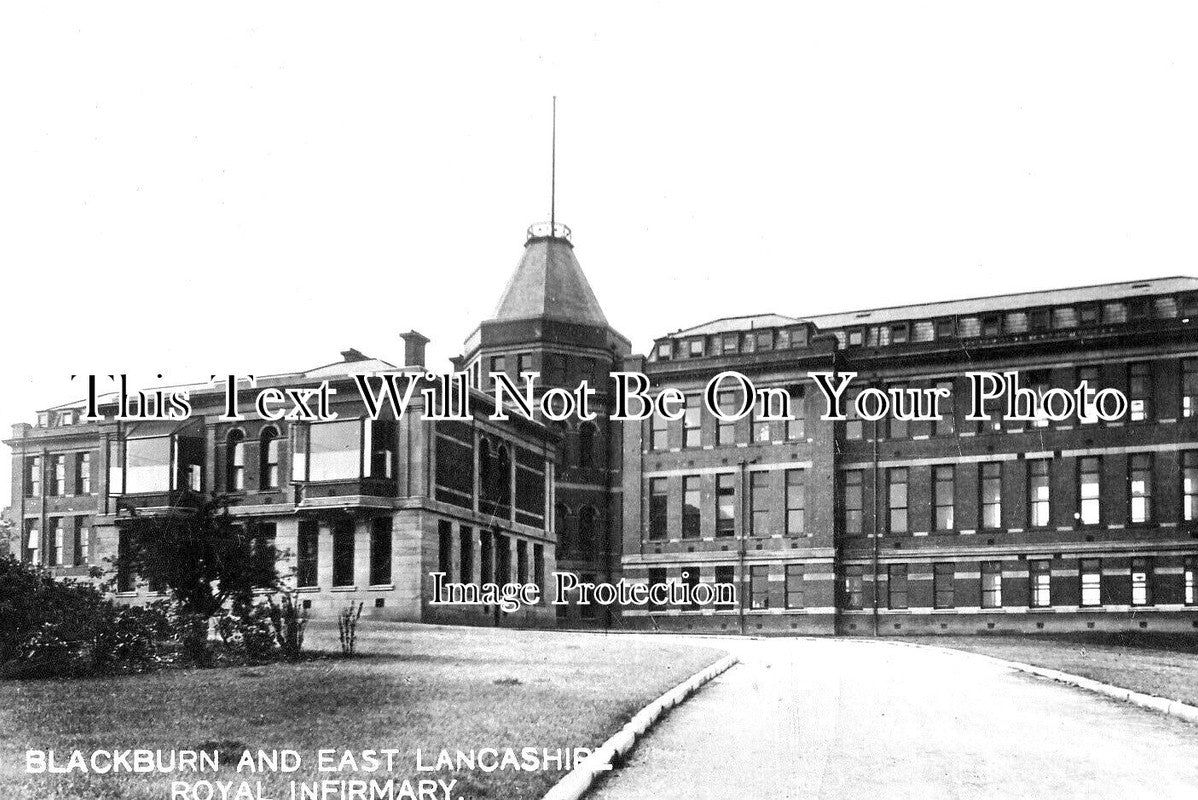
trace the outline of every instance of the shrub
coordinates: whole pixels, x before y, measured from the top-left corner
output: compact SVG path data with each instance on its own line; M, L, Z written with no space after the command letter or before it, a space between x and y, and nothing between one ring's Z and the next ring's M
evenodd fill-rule
M152 664L158 656L157 642L171 628L166 610L160 606L142 609L120 607L108 600L93 586L71 580L54 580L45 569L8 556L0 559L0 677L46 677L90 674L111 668L139 669Z
M356 628L363 609L363 603L359 602L356 607L351 600L347 607L339 613L338 621L340 646L343 655L354 655L356 646Z

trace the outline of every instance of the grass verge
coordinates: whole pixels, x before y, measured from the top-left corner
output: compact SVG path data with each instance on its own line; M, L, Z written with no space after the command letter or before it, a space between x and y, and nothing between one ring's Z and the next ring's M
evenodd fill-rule
M1182 635L1121 633L1078 634L1070 635L1036 636L985 636L963 637L950 636L910 637L907 641L946 647L1059 670L1141 692L1198 705L1198 637Z
M395 778L397 792L403 779L457 779L453 794L460 798L539 798L564 772L511 770L416 773L415 750L431 763L441 749L595 747L642 706L722 655L721 651L655 637L440 627L371 622L359 628L360 657L252 667L172 671L91 679L0 682L0 798L87 798L93 800L171 800L171 780L234 780L262 780L262 796L291 800L290 782ZM187 749L216 747L221 750L221 773L176 775L26 775L25 749L55 750L64 761L70 751L126 748ZM319 773L314 766L316 749L398 749L394 773ZM298 749L304 766L290 775L236 773L230 763L245 749ZM336 630L312 628L310 645L336 650Z

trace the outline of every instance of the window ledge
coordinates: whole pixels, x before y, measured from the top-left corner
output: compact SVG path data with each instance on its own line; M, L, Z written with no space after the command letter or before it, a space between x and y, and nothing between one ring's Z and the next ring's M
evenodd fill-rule
M369 590L374 591L392 591L395 589L395 585L392 583L387 584L373 584L368 587Z
M330 588L330 591L335 592L343 592L348 593L357 591L356 585L350 585L348 586L334 586Z

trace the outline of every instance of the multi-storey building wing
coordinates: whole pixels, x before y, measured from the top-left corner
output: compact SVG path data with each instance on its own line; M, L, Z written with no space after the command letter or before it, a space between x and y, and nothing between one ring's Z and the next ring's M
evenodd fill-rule
M419 395L406 415L369 418L351 376L422 370L425 338L414 331L404 335L410 367L401 367L348 350L341 361L304 372L258 378L256 389L312 389L325 382L336 392L330 399L335 420L306 422L265 420L247 412L244 420L223 421L225 391L210 385L187 386L193 411L186 419L114 422L115 399L101 399L104 422L82 422L83 403L40 412L37 426L17 425L7 443L13 449L15 515L22 521L21 558L47 565L58 575L84 577L91 567L111 568L110 559L126 545L123 523L133 516L190 514L201 496L224 495L246 534L273 543L284 555L280 568L300 593L302 605L319 615L361 601L372 614L400 619L485 624L550 624L553 612L540 606L501 616L496 606L434 606L431 573L443 572L448 582L546 582L546 566L556 562L551 516L557 436L542 424L516 416L506 421L493 421L490 396L473 390L470 421L426 420ZM115 574L117 596L135 603L158 594L134 574Z
M918 633L1148 628L1173 630L1198 626L1195 580L1198 559L1198 280L1173 278L800 318L769 315L721 320L661 337L641 365L657 386L676 386L688 395L684 419L624 426L624 572L629 579L734 582L742 589L735 607L625 611L625 622L656 628L759 632ZM1014 372L1041 397L1051 387L1115 387L1130 398L1130 411L1121 421L1103 422L1087 414L1064 420L1003 421L1001 403L994 404L995 420L967 421L970 371ZM866 421L855 413L851 395L847 421L824 421L825 400L807 377L808 371L855 372L852 388L951 388L942 422ZM792 422L758 422L759 410L735 423L723 423L701 409L700 394L709 380L724 370L742 371L759 387L783 387L792 399ZM739 405L739 394L730 391L727 407Z

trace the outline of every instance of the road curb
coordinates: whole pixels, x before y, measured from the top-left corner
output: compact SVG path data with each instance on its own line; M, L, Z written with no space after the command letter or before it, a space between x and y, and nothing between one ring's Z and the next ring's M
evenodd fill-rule
M987 660L1001 666L1130 703L1139 707L1172 716L1193 724L1198 724L1198 707L1175 700L1147 694L1114 685L1057 670L1003 659L992 656L935 645L886 640L888 644L930 649Z
M645 734L667 710L674 708L703 686L738 662L737 656L729 655L693 675L666 692L635 714L621 730L611 737L556 784L543 796L543 800L577 800L585 794L600 774L610 771L612 763L615 759L628 753L639 738Z

